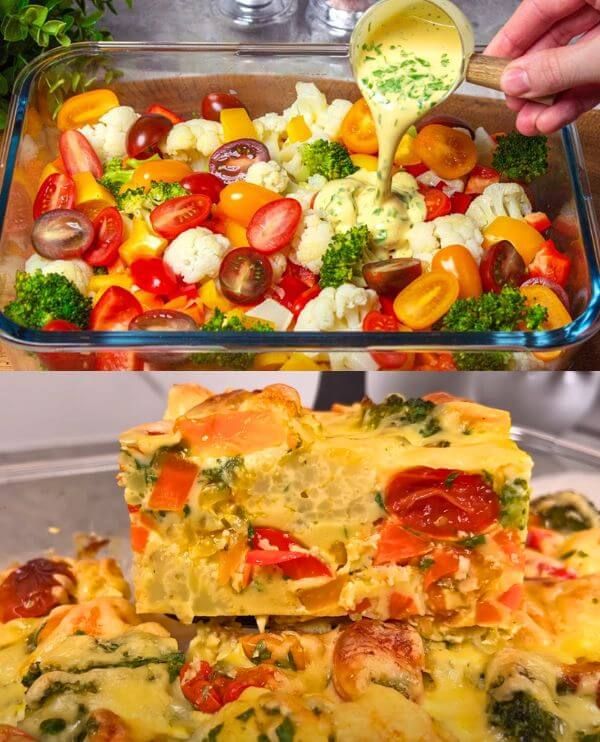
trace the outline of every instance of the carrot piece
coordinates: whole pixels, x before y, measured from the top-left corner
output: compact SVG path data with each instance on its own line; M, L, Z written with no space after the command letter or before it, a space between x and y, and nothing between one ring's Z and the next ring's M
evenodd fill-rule
M492 603L488 601L483 601L477 606L476 613L476 620L479 625L495 625L501 622L503 615L499 608L498 608Z
M516 584L512 586L498 598L499 602L506 606L512 610L516 610L521 607L524 595L524 587L520 584Z
M199 468L194 464L174 454L166 454L162 460L159 476L154 486L149 502L149 507L153 509L177 512L182 510L188 499L189 493L195 481Z
M387 521L382 528L376 554L374 558L374 565L379 565L389 563L402 564L417 556L425 554L431 550L432 546L430 542L409 532L398 523L393 521Z

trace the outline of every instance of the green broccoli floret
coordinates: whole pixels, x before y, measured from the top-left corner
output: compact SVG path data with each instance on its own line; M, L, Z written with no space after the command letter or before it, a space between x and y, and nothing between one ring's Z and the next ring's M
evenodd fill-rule
M229 369L246 370L252 365L255 354L251 353L204 352L193 354L190 358L192 363L202 366L215 366ZM247 326L238 316L227 316L217 308L211 318L203 325L201 329L208 332L272 332L273 328L270 324L260 321Z
M509 366L512 356L510 352L496 351L490 351L488 352L457 352L453 354L453 357L457 370L463 371L480 370L488 370L492 371L501 370L506 370Z
M181 196L189 195L189 192L178 183L171 183L160 181L152 181L147 193L143 187L132 189L128 189L121 194L116 194L117 205L120 211L133 215L144 209L150 211L167 200Z
M119 195L122 186L127 184L131 179L135 170L138 166L151 160L156 160L160 158L156 155L145 160L130 158L124 161L122 157L114 157L110 159L105 163L103 177L98 181L111 192L115 197Z
M407 399L398 394L390 394L381 404L374 404L369 400L363 403L362 408L361 425L372 429L376 429L382 426L395 427L405 424L426 423L424 427L431 428L435 418L431 417L436 406L433 402L419 398Z
M501 701L494 700L488 705L487 712L491 725L502 730L506 739L512 742L554 742L559 738L563 724L559 718L547 710L531 695L524 691L517 691L510 699Z
M122 193L115 194L118 210L127 213L125 214L133 215L143 210L146 198L146 193L144 187L139 187L134 189L128 189Z
M373 260L374 256L370 248L370 235L368 229L365 225L358 225L343 233L334 235L323 257L320 278L320 284L321 288L330 287L336 288L345 283L351 283L357 279L362 280L362 266L367 262Z
M528 183L546 173L548 169L548 154L547 137L541 135L529 137L514 131L504 136L500 137L493 158L493 167L510 180L522 181Z
M4 314L14 322L25 327L40 329L49 322L56 319L66 320L82 328L87 327L92 306L92 300L81 293L74 283L61 274L53 273L43 274L40 269L31 274L18 272L15 279L16 298L4 308Z
M310 175L321 175L328 180L333 180L347 177L359 170L352 161L349 152L342 144L324 139L304 144L301 149L302 159Z

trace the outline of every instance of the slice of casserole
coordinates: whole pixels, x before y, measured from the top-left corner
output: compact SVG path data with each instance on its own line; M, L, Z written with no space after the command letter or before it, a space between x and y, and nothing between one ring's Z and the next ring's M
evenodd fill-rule
M297 392L281 384L255 392L236 391L216 396L189 386L173 389L166 420L132 429L121 436L120 480L130 513L137 611L173 614L186 623L196 616L271 615L305 617L346 615L410 620L430 635L442 627L507 626L522 599L523 543L527 521L531 460L510 438L509 414L442 394L412 401L395 394L379 405L368 402L316 414L302 407Z

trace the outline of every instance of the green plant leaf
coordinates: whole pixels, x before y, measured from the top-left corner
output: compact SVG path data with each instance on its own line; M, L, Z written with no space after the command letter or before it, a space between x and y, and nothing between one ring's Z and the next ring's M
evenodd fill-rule
M5 41L10 42L16 42L25 40L28 34L28 30L26 26L22 25L18 18L11 16L5 19L2 26L2 33Z
M48 8L40 5L30 5L21 15L21 22L27 25L41 27L45 22L48 15Z
M52 20L46 22L43 26L43 31L51 36L56 36L64 32L66 28L66 24L62 21L56 20Z
M57 42L62 46L65 47L70 46L71 42L71 39L65 34L58 34L56 37Z

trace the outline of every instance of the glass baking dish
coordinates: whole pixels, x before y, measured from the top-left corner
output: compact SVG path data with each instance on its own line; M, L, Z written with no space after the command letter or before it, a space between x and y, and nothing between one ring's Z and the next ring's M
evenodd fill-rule
M155 100L182 114L194 112L205 92L234 89L247 104L253 117L288 106L294 99L294 84L299 80L315 82L328 97L357 98L345 45L146 44L140 43L85 43L45 54L22 72L16 85L0 156L2 180L0 194L0 307L10 300L14 276L32 251L28 240L32 221L31 206L42 167L57 155L56 128L50 114L61 95L68 95L72 87L106 85L107 76L122 102L143 110ZM195 356L196 367L190 361L190 353L229 353L232 367L241 353L255 353L254 368L278 368L290 352L313 352L321 367L368 369L376 368L367 350L396 349L407 351L502 350L517 351L518 367L567 367L576 347L594 335L600 326L600 239L577 130L572 125L551 139L549 173L531 186L536 208L547 212L556 224L552 237L572 258L574 267L568 289L574 321L554 331L477 333L415 332L410 333L320 332L229 333L177 332L100 332L46 333L17 326L0 313L0 336L6 343L9 357L16 369L69 368L69 357L75 369L93 368L92 351L136 351L147 368L203 367L201 356ZM514 117L501 101L478 89L475 96L463 87L441 107L441 111L460 116L493 132L513 129ZM551 362L536 360L530 352L560 348L563 352ZM60 364L52 363L52 354L60 353ZM353 358L351 367L344 364L349 355ZM256 365L264 352L270 354Z

